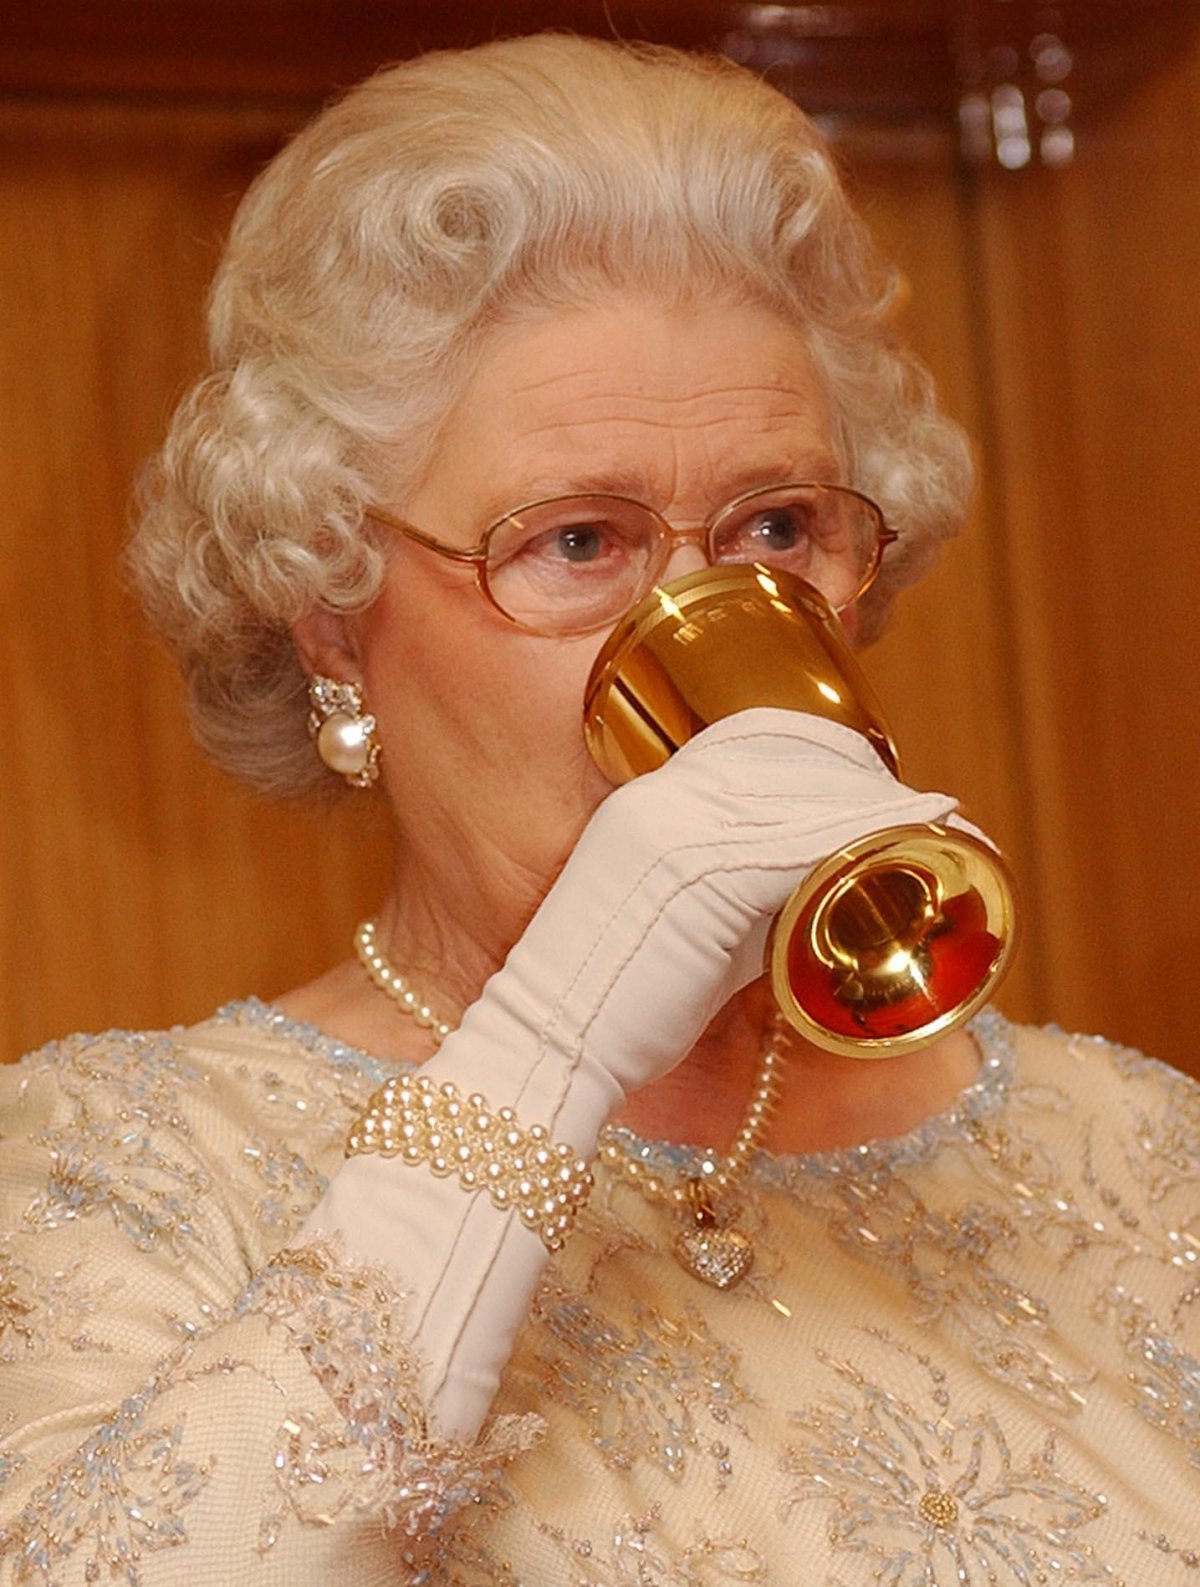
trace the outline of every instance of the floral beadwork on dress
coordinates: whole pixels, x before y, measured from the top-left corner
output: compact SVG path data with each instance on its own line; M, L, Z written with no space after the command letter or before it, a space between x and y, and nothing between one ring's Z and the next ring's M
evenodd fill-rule
M435 1439L426 1424L418 1387L420 1364L404 1331L403 1302L392 1278L375 1269L344 1262L323 1243L283 1252L250 1284L237 1309L286 1326L343 1420L322 1419L310 1413L281 1419L274 1458L274 1500L264 1510L259 1547L273 1548L286 1522L329 1525L346 1509L375 1510L389 1527L412 1541L410 1563L430 1549L443 1547L448 1521L466 1518L474 1529L505 1503L498 1476L503 1466L537 1441L541 1425L533 1418L493 1417L486 1436L470 1447Z
M176 1418L160 1420L153 1407L171 1368L124 1402L69 1458L49 1473L14 1520L0 1530L0 1560L10 1558L14 1585L56 1583L63 1563L81 1551L86 1581L116 1580L139 1587L144 1556L187 1543L184 1515L211 1479L211 1464L182 1457L183 1423Z
M68 1118L42 1132L38 1140L50 1157L46 1188L32 1199L24 1213L24 1222L34 1230L107 1213L131 1244L148 1251L165 1241L177 1252L204 1236L204 1199L213 1179L190 1139L189 1116L181 1101L186 1093L204 1085L201 1075L168 1037L120 1033L106 1038L74 1037L46 1049L33 1063L33 1074L49 1072L70 1109Z
M272 1140L255 1131L248 1135L242 1147L243 1160L261 1184L261 1193L255 1205L255 1220L264 1228L276 1233L283 1239L290 1237L301 1224L326 1187L327 1177L311 1166L304 1155L280 1140Z
M80 1258L65 1267L48 1272L16 1255L12 1237L0 1236L0 1364L13 1364L40 1359L62 1345L75 1352L102 1348L88 1332L88 1323L100 1311L106 1298L123 1283L119 1276L93 1288L81 1278L84 1263Z
M719 1490L733 1475L731 1441L747 1436L738 1415L751 1400L739 1381L738 1351L712 1335L702 1316L691 1307L682 1308L676 1317L633 1303L624 1324L602 1315L588 1297L551 1282L543 1286L534 1301L533 1320L544 1340L538 1350L540 1366L548 1373L553 1394L582 1417L606 1466L629 1471L639 1459L650 1460L670 1476L681 1477L693 1457L707 1457Z
M1059 1342L1046 1297L1029 1281L1039 1270L1046 1277L1085 1257L1097 1264L1094 1294L1104 1295L1129 1263L1149 1261L1177 1270L1180 1281L1171 1316L1200 1296L1200 1210L1193 1207L1182 1220L1173 1216L1173 1192L1196 1183L1200 1114L1195 1087L1171 1076L1174 1106L1167 1117L1140 1114L1135 1135L1116 1119L1109 1128L1123 1137L1119 1147L1102 1140L1098 1120L1082 1121L1075 1144L1077 1163L1064 1165L1039 1133L1039 1119L1071 1115L1071 1097L1056 1086L1003 1083L1011 1093L1006 1110L978 1109L938 1143L941 1180L908 1172L916 1157L911 1140L891 1151L886 1143L857 1153L783 1160L771 1169L777 1178L821 1208L828 1231L855 1258L904 1277L918 1318L926 1325L940 1318L969 1335L974 1358L983 1371L1061 1414L1072 1415L1085 1405L1090 1374L1072 1363L1073 1349ZM1163 1067L1118 1054L1117 1066L1141 1077ZM925 1148L933 1143L935 1126L920 1132Z
M728 1587L734 1583L752 1583L768 1581L767 1561L744 1541L703 1536L675 1556L657 1535L660 1511L654 1506L646 1514L623 1516L603 1541L570 1536L562 1529L542 1525L538 1530L561 1549L561 1571L555 1578L556 1587Z
M1143 1420L1180 1440L1192 1465L1200 1472L1200 1358L1159 1323L1142 1299L1115 1285L1096 1301L1097 1319L1112 1321L1123 1343L1128 1360L1128 1379L1133 1405Z
M926 1389L919 1403L912 1391L912 1373L904 1372L911 1391L901 1395L886 1385L887 1361L871 1376L850 1358L837 1360L818 1354L842 1387L793 1417L799 1438L783 1457L782 1470L793 1480L787 1507L820 1506L833 1556L860 1556L864 1582L920 1587L941 1581L1033 1584L1062 1579L1120 1586L1120 1578L1097 1554L1089 1532L1108 1507L1106 1498L1069 1479L1060 1468L1053 1431L1029 1448L1013 1449L997 1417L988 1410L961 1411L953 1402L944 1373L928 1359L881 1338L876 1343L918 1365ZM936 1573L940 1559L951 1567L945 1578Z
M419 1353L407 1335L402 1285L325 1250L284 1251L341 1161L345 1130L388 1066L253 1000L189 1032L71 1038L0 1077L11 1105L0 1187L0 1579L17 1587L196 1587L219 1537L225 1583L324 1587L342 1578L412 1587L1010 1587L1082 1584L1200 1587L1200 1090L1161 1066L1101 1043L980 1022L981 1076L952 1109L901 1137L834 1153L754 1161L743 1211L758 1254L747 1283L727 1294L699 1284L670 1258L671 1214L604 1177L570 1244L548 1267L481 1440L467 1447L439 1439L421 1403ZM644 1162L687 1170L691 1148L632 1142Z

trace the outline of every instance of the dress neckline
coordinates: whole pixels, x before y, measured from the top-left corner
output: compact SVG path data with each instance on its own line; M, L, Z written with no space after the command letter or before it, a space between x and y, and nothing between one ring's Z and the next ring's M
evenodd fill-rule
M835 1179L850 1171L857 1173L899 1168L928 1158L947 1142L960 1141L970 1128L999 1110L1008 1094L1014 1075L1014 1027L998 1010L988 1008L976 1015L967 1028L980 1046L981 1062L975 1079L960 1092L954 1103L901 1134L827 1151L775 1155L761 1150L751 1166L756 1176L786 1185L800 1175ZM217 1023L249 1025L272 1033L337 1066L351 1066L379 1084L393 1074L421 1067L409 1060L385 1060L331 1036L312 1023L293 1018L270 1003L253 996L224 1004L215 1015ZM695 1170L702 1154L702 1148L643 1138L624 1126L610 1126L630 1154L645 1162L648 1170L685 1175Z

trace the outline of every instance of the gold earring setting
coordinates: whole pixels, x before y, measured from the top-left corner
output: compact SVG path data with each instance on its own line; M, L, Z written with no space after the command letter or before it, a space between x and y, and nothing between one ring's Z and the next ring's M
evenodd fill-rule
M378 779L381 748L376 733L376 718L366 709L362 686L316 674L309 680L308 693L311 708L307 725L320 759L329 770L340 775L353 786L363 789L370 786Z

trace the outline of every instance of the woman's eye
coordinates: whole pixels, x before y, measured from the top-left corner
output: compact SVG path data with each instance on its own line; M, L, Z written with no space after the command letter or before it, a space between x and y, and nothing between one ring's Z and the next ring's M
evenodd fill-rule
M764 505L740 519L732 518L718 528L714 543L715 559L722 562L761 561L799 571L807 570L813 558L826 549L812 504L805 500L790 499Z
M638 555L637 534L617 519L599 513L593 517L582 516L574 519L561 515L557 521L547 514L515 518L490 545L490 574L506 568L528 579L551 580L587 580L594 584L599 578L617 578Z
M781 552L793 549L806 536L806 529L798 520L796 512L786 509L777 509L759 514L746 525L746 532L753 541L774 552Z
M560 529L551 536L548 551L568 562L583 563L593 561L603 554L605 547L605 538L601 529L597 525L581 524Z

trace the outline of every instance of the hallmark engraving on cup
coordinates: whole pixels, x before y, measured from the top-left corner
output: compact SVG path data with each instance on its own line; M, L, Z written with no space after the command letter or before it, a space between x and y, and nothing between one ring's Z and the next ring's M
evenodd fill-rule
M672 642L688 645L701 638L705 629L723 621L733 613L760 621L770 615L760 601L737 597L715 598L709 606L679 625L670 635Z

